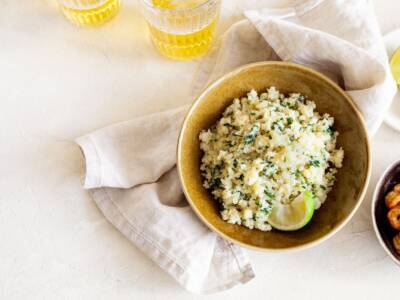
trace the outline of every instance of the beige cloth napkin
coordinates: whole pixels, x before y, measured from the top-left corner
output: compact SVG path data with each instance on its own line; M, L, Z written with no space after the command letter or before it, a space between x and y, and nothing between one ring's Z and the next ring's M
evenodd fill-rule
M144 117L104 128L77 139L85 157L87 169L84 187L90 189L94 200L110 222L147 255L188 290L197 293L211 293L229 288L239 283L245 283L255 276L245 252L238 246L224 240L206 228L196 217L184 199L176 172L175 155L178 132L187 107L177 109ZM336 0L295 1L293 7L282 10L252 10L244 12L247 18L234 24L223 37L220 50L202 61L197 83L193 90L195 95L209 81L240 65L261 60L285 60L307 65L324 73L343 86L352 97L362 112L371 133L376 131L395 93L396 86L391 78L379 29L370 3L364 0L342 1Z

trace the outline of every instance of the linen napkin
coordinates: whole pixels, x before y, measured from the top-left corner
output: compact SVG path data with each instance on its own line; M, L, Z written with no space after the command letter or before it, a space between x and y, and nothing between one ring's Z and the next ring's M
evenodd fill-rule
M108 220L140 249L188 290L197 293L208 293L228 288L240 282L244 283L255 276L248 259L239 247L228 242L213 233L197 219L183 196L176 170L176 143L182 120L187 107L177 109L144 117L110 126L77 139L86 159L86 175L84 187L90 189L93 199Z
M187 106L110 126L76 139L86 159L86 175L84 187L90 190L93 198L107 219L133 243L189 291L197 293L210 293L230 288L239 283L245 283L255 276L246 253L240 247L221 238L206 228L196 217L185 200L177 177L175 152L178 134ZM327 75L345 88L363 114L371 134L377 130L397 88L390 75L385 51L373 10L369 1L310 0L306 1L294 1L291 8L276 10L262 9L245 11L246 18L234 24L223 37L218 51L200 62L197 84L192 88L195 96L207 82L236 67L247 63L266 60L286 60L309 66Z

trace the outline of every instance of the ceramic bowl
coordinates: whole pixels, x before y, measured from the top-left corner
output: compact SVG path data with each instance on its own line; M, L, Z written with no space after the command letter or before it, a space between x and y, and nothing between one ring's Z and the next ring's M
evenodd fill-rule
M318 243L330 237L347 223L360 205L363 198L370 175L370 148L368 138L362 117L349 96L338 86L326 77L313 70L296 64L281 62L260 62L241 67L217 80L206 88L193 104L184 121L178 143L177 159L179 175L186 198L199 218L210 228L223 237L240 245L260 250L284 250L305 248ZM309 224L300 230L292 232L285 232L274 230L267 232L248 229L242 226L229 224L222 220L217 208L217 202L207 190L203 188L200 170L200 163L202 155L199 144L199 134L201 130L210 128L221 116L226 107L231 104L234 98L244 96L253 88L258 91L265 91L269 86L274 86L283 93L298 92L307 96L315 102L320 113L328 113L335 118L335 128L340 134L337 141L339 147L343 147L345 154L343 166L337 173L337 180L326 201L316 213Z
M373 224L376 235L380 243L385 250L388 254L396 263L400 265L400 254L396 252L393 246L392 241L393 237L396 235L397 231L392 228L389 224L387 218L388 209L385 204L385 195L393 189L394 185L400 182L400 160L390 165L383 174L378 182L374 192L372 204L371 209Z

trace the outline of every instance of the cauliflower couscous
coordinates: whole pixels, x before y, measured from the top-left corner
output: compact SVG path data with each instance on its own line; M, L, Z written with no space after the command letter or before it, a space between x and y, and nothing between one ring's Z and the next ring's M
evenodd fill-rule
M316 210L324 202L335 181L335 174L342 164L344 154L343 149L336 149L337 132L333 130L334 119L327 114L321 115L315 110L315 103L297 92L285 95L272 87L260 95L254 90L250 91L247 96L240 99L234 99L233 103L225 110L221 119L210 129L202 131L199 136L201 149L204 153L201 163L201 170L204 180L203 184L219 202L222 219L229 223L242 225L251 229L255 228L264 231L268 231L272 228L266 219L275 203L289 204L302 193L307 191L312 193L316 201Z

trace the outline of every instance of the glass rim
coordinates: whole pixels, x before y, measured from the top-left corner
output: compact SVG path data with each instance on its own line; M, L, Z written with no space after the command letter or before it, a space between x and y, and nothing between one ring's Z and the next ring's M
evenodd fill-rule
M202 8L210 5L214 3L221 2L221 0L207 0L201 3L194 7L188 8L169 9L155 6L151 4L151 0L140 0L141 4L142 3L148 8L155 11L162 13L173 14L177 14L186 12L190 12L202 9Z

